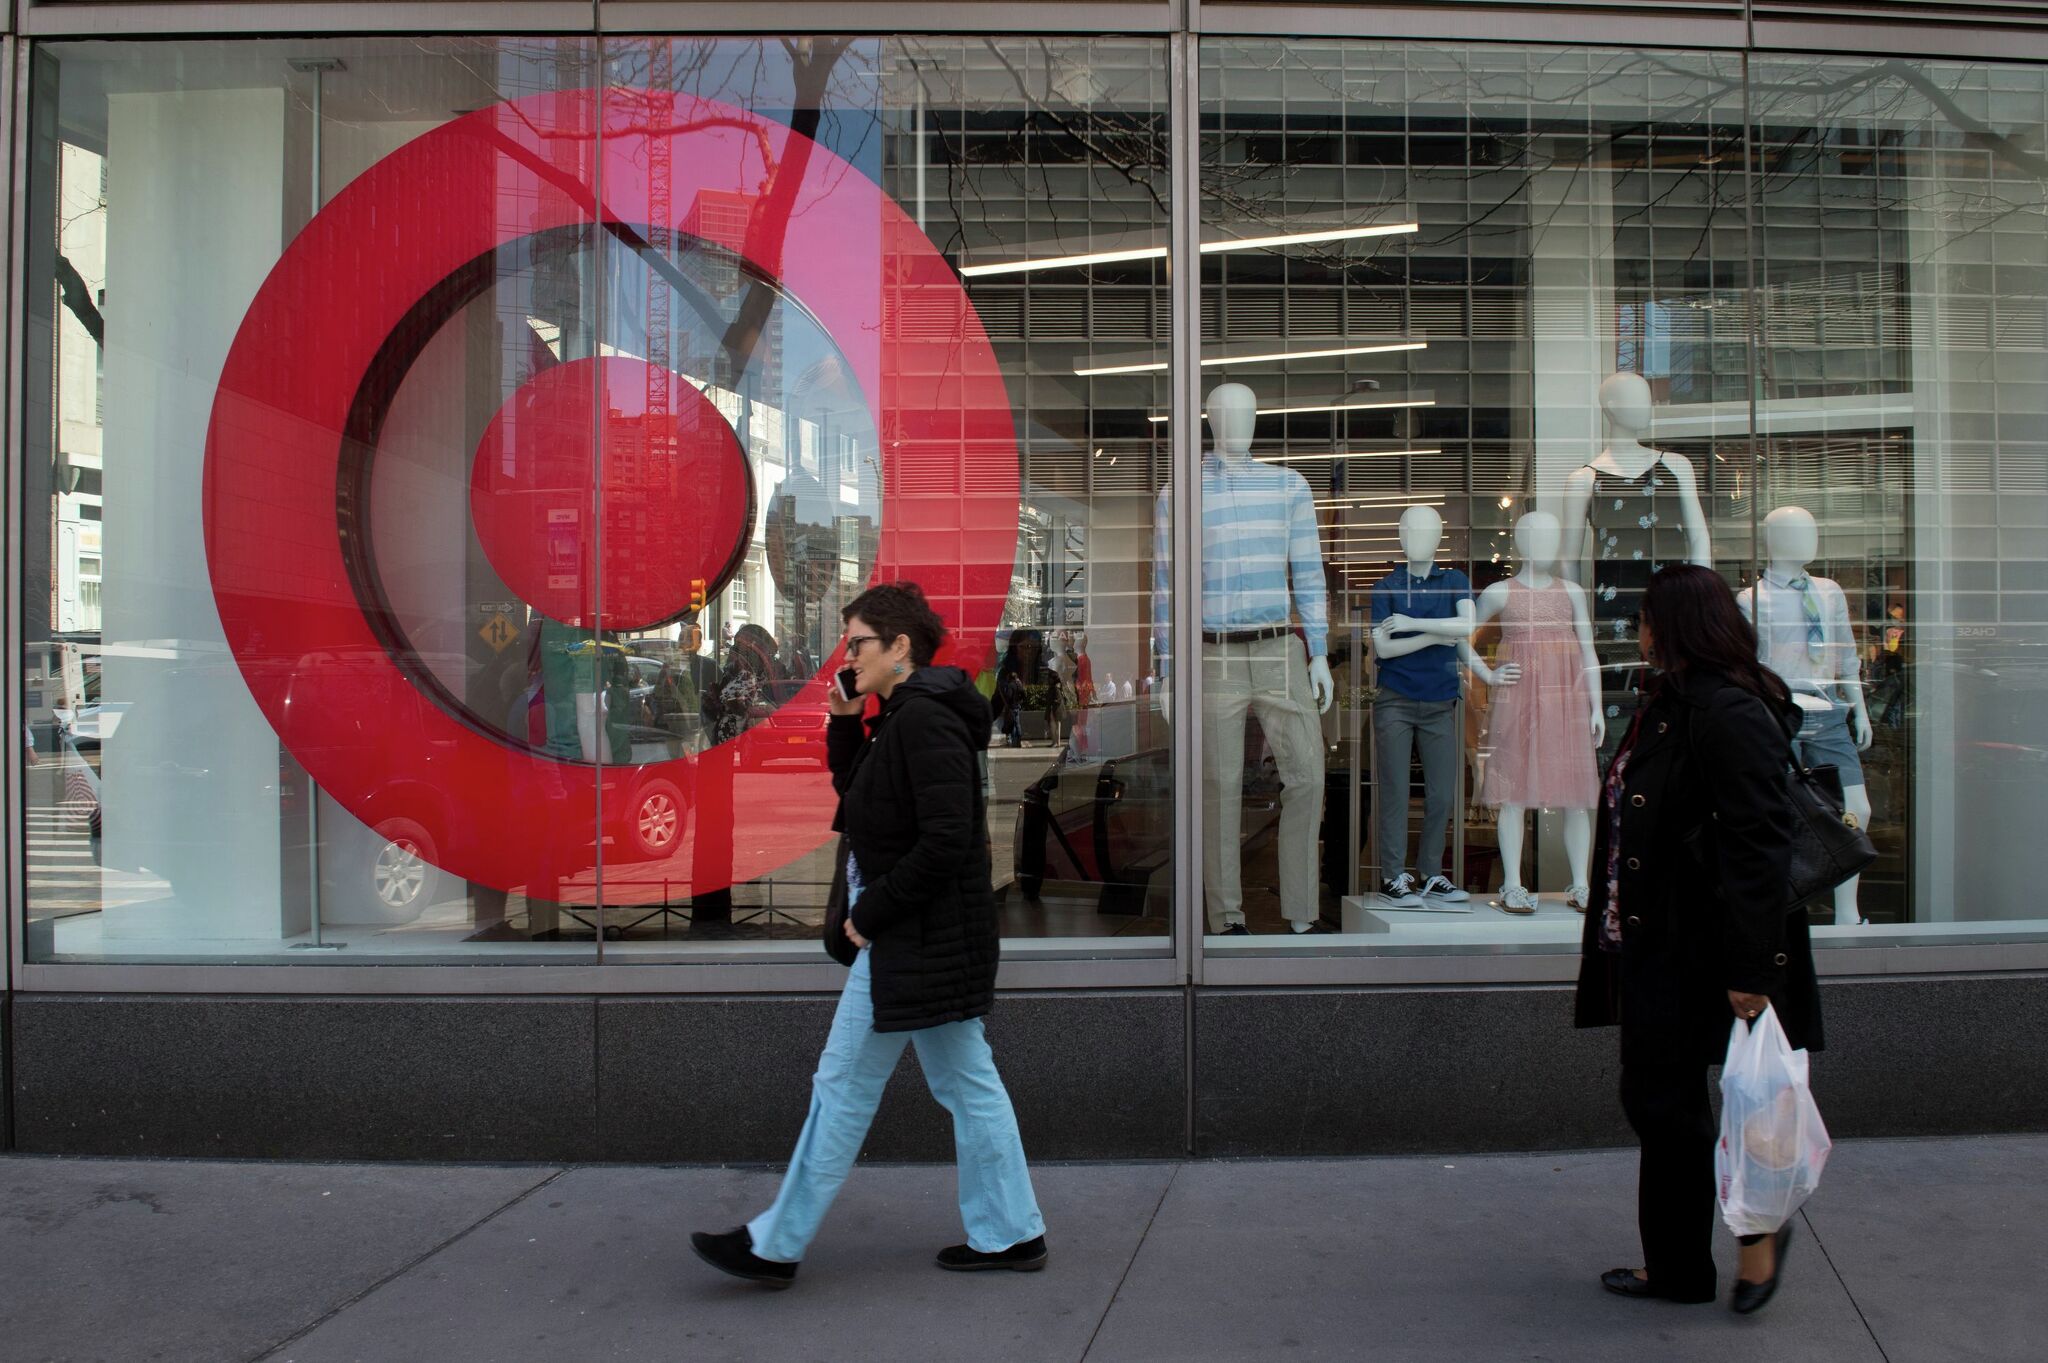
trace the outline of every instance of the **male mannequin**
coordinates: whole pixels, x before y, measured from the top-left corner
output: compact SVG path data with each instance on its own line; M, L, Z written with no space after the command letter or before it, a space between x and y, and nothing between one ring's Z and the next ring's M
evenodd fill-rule
M1641 442L1651 423L1652 405L1650 386L1640 375L1624 372L1608 376L1598 391L1610 434L1599 454L1567 479L1562 520L1565 536L1560 563L1565 577L1590 591L1596 651L1602 660L1607 736L1602 750L1618 744L1635 709L1640 648L1636 628L1642 596L1653 573L1670 562L1690 562L1711 567L1711 543L1692 464L1682 455L1657 451Z
M1244 384L1224 383L1210 392L1204 405L1213 441L1202 462L1202 662L1203 666L1204 898L1209 932L1246 936L1240 873L1244 728L1247 714L1256 714L1283 780L1278 838L1279 889L1283 913L1296 933L1310 931L1318 917L1316 841L1324 781L1324 757L1319 718L1335 696L1327 659L1327 592L1312 492L1298 471L1254 460L1249 453L1256 419L1256 397ZM1161 491L1155 525L1154 627L1163 669L1170 665L1171 489ZM1171 717L1168 688L1160 687L1162 711ZM1308 648L1294 636L1296 615Z
M1818 553L1818 529L1811 513L1790 505L1773 510L1763 521L1768 566L1759 582L1738 594L1738 603L1756 628L1760 659L1787 682L1804 716L1794 749L1804 767L1835 766L1843 789L1844 811L1867 829L1872 811L1859 754L1871 746L1873 733L1845 594L1835 581L1810 575L1805 567ZM1858 878L1853 877L1834 890L1836 925L1857 925L1863 921L1857 905Z
M1562 808L1570 879L1566 904L1583 913L1589 890L1593 813L1599 797L1593 755L1606 735L1590 615L1585 589L1554 575L1563 535L1557 518L1540 510L1522 516L1513 534L1521 566L1515 577L1491 585L1479 596L1474 627L1503 618L1503 643L1497 666L1489 667L1466 642L1460 649L1475 674L1495 690L1488 736L1492 751L1481 787L1481 802L1499 808L1498 840L1503 869L1502 895L1496 906L1509 913L1530 914L1538 907L1521 874L1525 814L1529 806Z
M1434 560L1443 538L1443 518L1433 507L1417 505L1403 511L1398 531L1406 563L1371 588L1372 642L1377 665L1378 693L1373 706L1377 835L1382 901L1391 907L1420 908L1428 901L1457 906L1470 897L1441 872L1460 750L1455 713L1460 690L1457 666L1459 647L1474 629L1470 581L1462 571L1437 566ZM1424 810L1415 875L1406 866L1411 761L1419 747L1424 774Z

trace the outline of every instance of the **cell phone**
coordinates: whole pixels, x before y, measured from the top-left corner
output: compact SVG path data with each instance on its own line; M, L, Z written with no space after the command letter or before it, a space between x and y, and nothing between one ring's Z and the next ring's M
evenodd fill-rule
M847 667L839 670L834 676L832 687L837 698L844 702L850 702L858 698L858 674L855 668Z

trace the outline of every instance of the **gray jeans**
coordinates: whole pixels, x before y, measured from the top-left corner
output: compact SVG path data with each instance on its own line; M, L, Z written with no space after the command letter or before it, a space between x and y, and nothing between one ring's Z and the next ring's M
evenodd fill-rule
M1424 806L1416 866L1422 880L1442 870L1459 755L1455 721L1457 701L1417 701L1382 691L1374 703L1376 853L1382 880L1390 880L1409 868L1406 862L1411 762L1419 747L1424 776Z

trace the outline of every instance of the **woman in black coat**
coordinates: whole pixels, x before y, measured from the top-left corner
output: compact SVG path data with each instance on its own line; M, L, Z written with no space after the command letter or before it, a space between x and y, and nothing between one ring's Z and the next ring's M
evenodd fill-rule
M1786 778L1799 713L1782 681L1758 663L1755 636L1721 577L1703 566L1676 565L1657 572L1643 598L1640 635L1646 659L1660 674L1608 770L1597 827L1595 881L1584 930L1576 1020L1578 1027L1621 1026L1621 1103L1641 1143L1638 1222L1647 1266L1604 1273L1602 1285L1622 1295L1704 1303L1717 1295L1712 1239L1717 1207L1714 1155L1717 1134L1707 1087L1707 1069L1724 1058L1732 1022L1774 1008L1794 1047L1820 1048L1819 994L1803 908L1785 909L1794 820ZM1752 1312L1774 1293L1790 1223L1774 1237L1743 1237L1733 1306Z
M906 1044L914 1043L933 1095L953 1116L966 1243L938 1251L937 1266L954 1271L1042 1269L1047 1259L1044 1231L1012 1106L993 1062L981 1019L992 1007L1000 944L978 764L988 736L986 703L964 671L930 665L946 631L914 583L872 587L845 609L847 661L860 694L851 701L832 700L827 753L841 803L833 826L844 835L825 931L828 951L850 970L814 1080L811 1109L774 1205L752 1222L727 1233L692 1235L695 1252L723 1272L781 1287L793 1281L799 1261L856 1158L888 1080ZM867 695L880 698L879 714L864 727L861 716Z

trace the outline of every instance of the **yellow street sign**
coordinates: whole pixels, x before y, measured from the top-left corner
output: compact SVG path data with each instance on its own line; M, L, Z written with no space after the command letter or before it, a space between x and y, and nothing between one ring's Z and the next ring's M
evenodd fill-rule
M501 652L517 639L519 631L507 614L494 612L479 630L480 636L496 651Z

